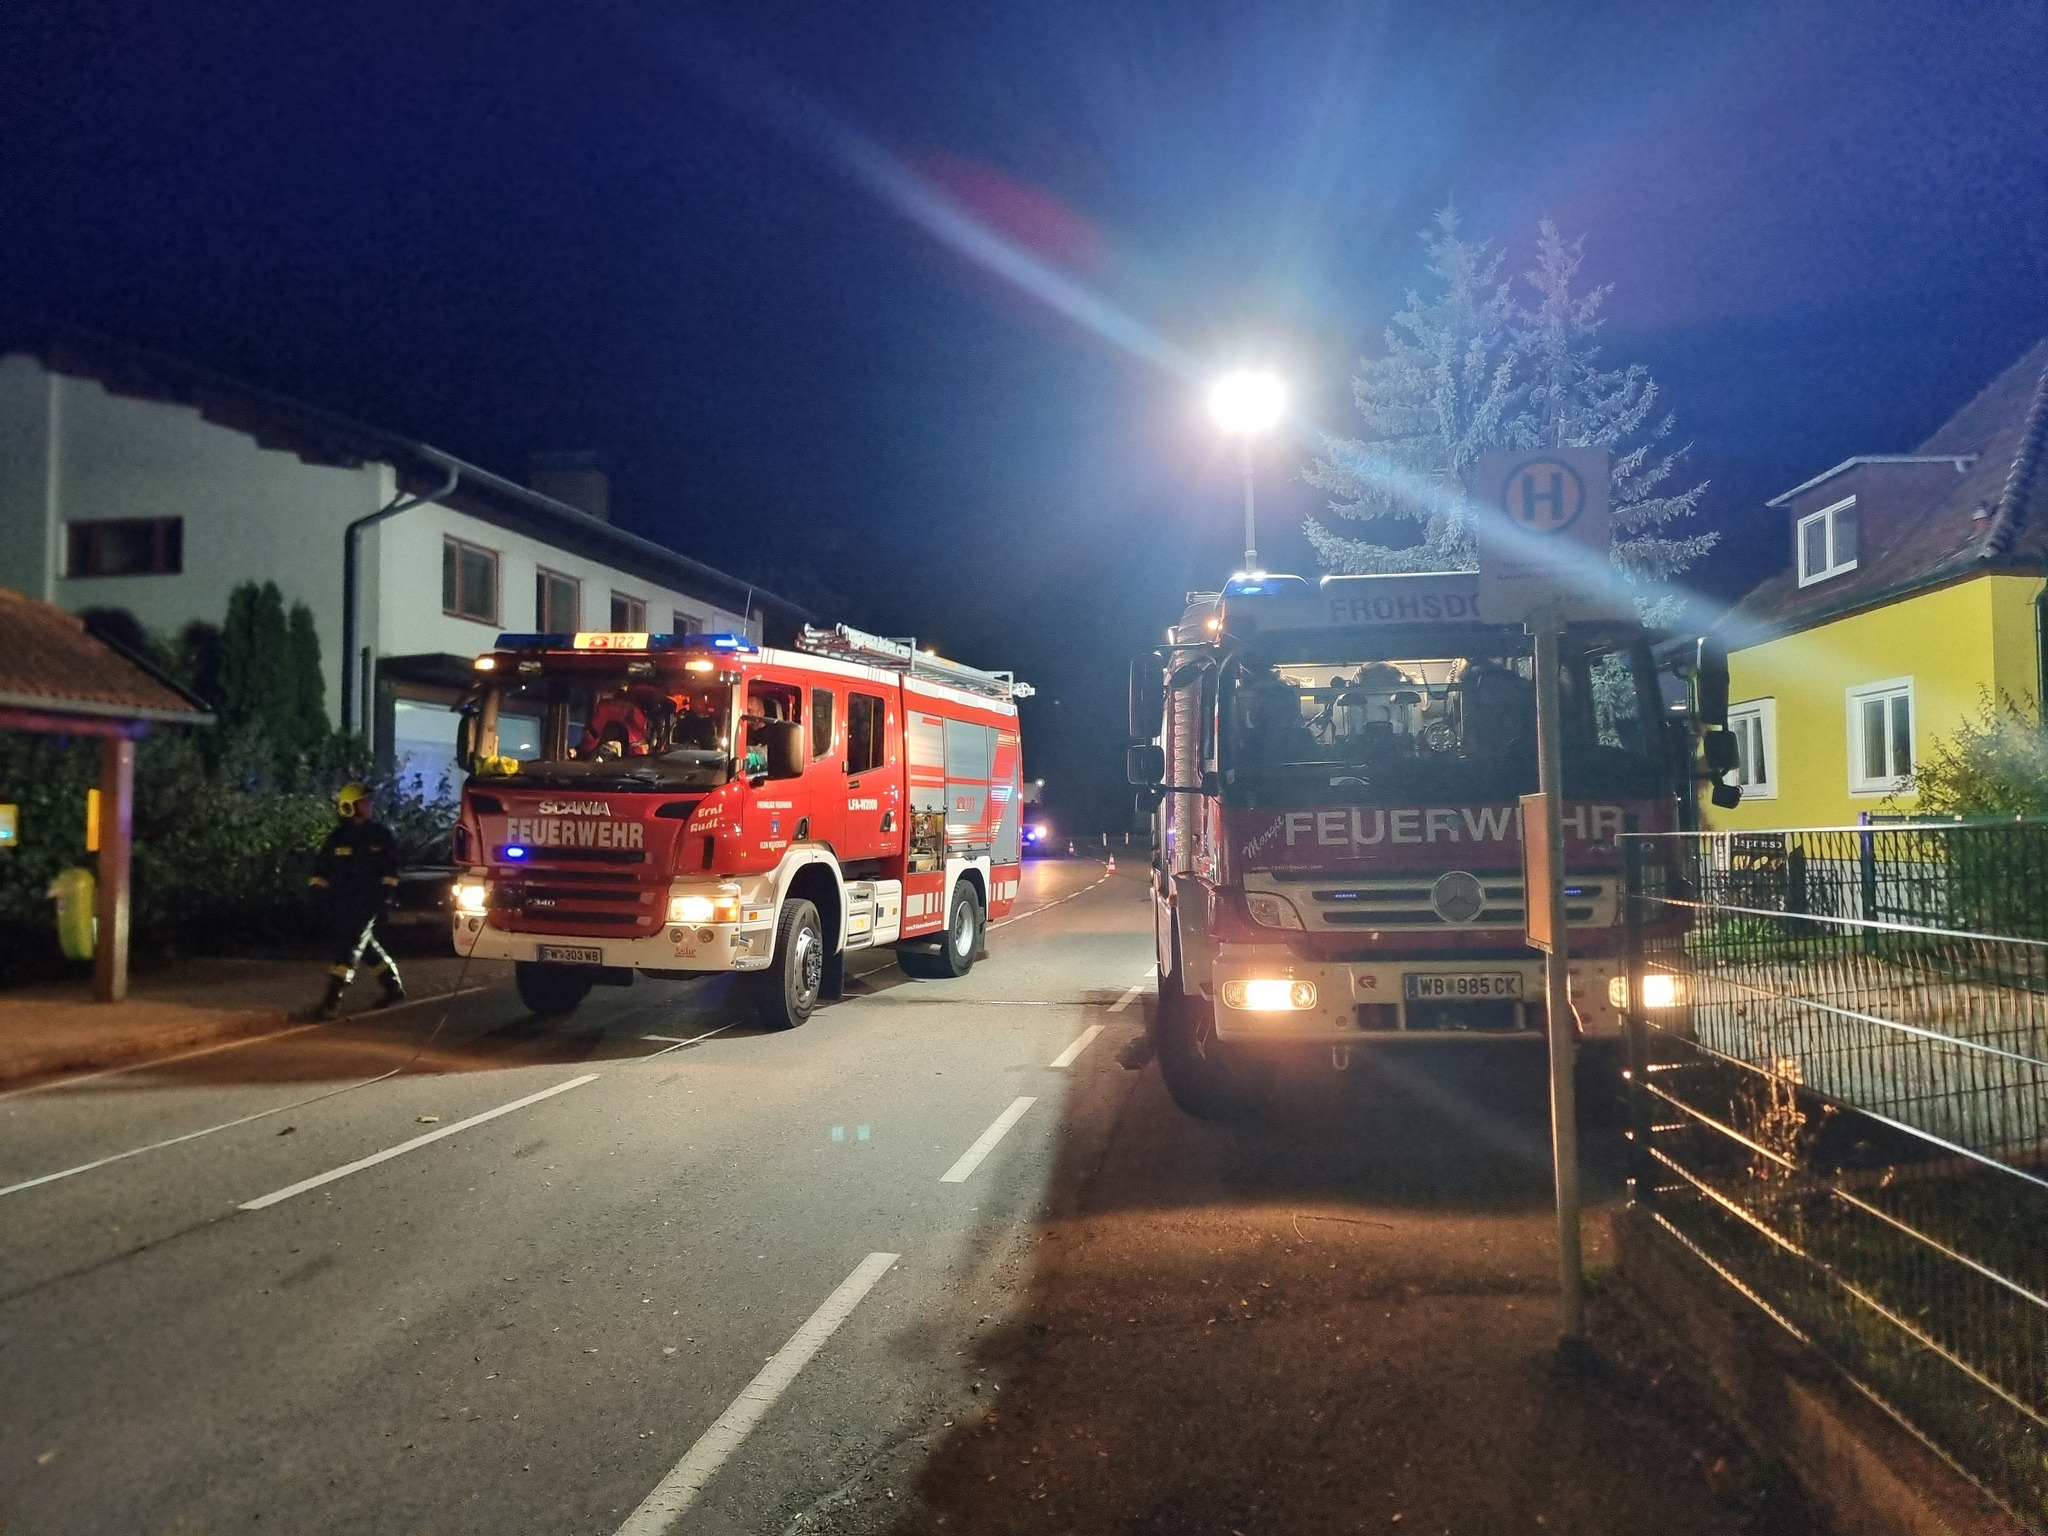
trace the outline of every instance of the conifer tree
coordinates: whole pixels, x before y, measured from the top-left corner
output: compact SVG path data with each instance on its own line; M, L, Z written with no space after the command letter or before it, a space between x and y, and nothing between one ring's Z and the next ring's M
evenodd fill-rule
M1462 482L1474 459L1494 449L1554 446L1603 446L1612 450L1617 573L1639 585L1670 580L1712 546L1715 534L1681 534L1673 525L1693 514L1706 485L1675 492L1668 485L1685 450L1657 452L1675 423L1644 367L1602 368L1595 340L1610 287L1580 291L1581 241L1565 241L1548 218L1539 223L1535 265L1522 276L1529 302L1499 276L1503 255L1462 238L1455 210L1446 209L1425 239L1432 294L1411 293L1387 330L1385 356L1361 360L1353 395L1367 432L1359 439L1330 439L1304 478L1332 494L1331 511L1365 525L1359 537L1343 534L1312 518L1305 529L1325 568L1339 573L1471 569L1476 562ZM1651 623L1675 618L1673 601L1638 602Z
M304 602L294 603L288 616L286 694L289 723L284 733L294 748L307 751L318 746L329 733L318 633L311 610Z

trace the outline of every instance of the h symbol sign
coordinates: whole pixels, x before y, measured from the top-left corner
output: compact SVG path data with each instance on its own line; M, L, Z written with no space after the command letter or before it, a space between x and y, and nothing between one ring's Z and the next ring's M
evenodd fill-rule
M1511 520L1526 532L1540 534L1557 533L1574 523L1585 501L1583 484L1568 465L1555 461L1536 460L1516 470L1507 487L1504 507Z
M1522 478L1521 497L1523 521L1533 526L1556 526L1565 520L1565 493L1562 473L1554 469L1549 472L1547 487L1540 486L1536 470L1525 471Z

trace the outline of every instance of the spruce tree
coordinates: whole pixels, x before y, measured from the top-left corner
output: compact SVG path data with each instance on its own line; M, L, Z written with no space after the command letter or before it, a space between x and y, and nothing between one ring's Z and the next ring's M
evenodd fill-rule
M1367 432L1359 439L1330 439L1304 478L1332 494L1331 511L1364 524L1361 537L1342 534L1311 518L1305 529L1325 568L1339 573L1470 569L1476 563L1463 484L1473 460L1494 449L1557 446L1603 446L1612 450L1617 573L1637 585L1669 581L1713 545L1715 534L1678 534L1671 525L1694 514L1705 485L1674 493L1668 485L1685 450L1656 452L1675 424L1645 368L1603 369L1594 342L1610 287L1580 291L1581 241L1566 242L1547 218L1539 224L1535 266L1522 276L1531 302L1521 303L1513 284L1498 279L1503 255L1462 238L1455 210L1446 209L1425 239L1433 294L1412 292L1386 332L1386 355L1361 361L1353 395ZM1675 618L1675 601L1638 599L1648 621Z
M299 601L289 611L286 651L287 671L288 738L293 749L304 751L314 749L327 737L329 726L325 704L318 632L309 606Z
M274 582L242 583L231 592L221 636L220 665L221 711L226 724L260 726L273 741L279 741L288 718L288 627L280 591Z

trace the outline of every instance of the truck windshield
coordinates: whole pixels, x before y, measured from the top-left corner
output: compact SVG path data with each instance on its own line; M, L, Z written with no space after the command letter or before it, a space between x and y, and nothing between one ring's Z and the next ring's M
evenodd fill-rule
M727 781L732 771L732 690L726 683L640 674L637 668L626 673L586 671L555 673L490 684L480 690L467 710L474 723L469 769L474 777L514 780L535 786L713 788Z
M1498 801L1537 789L1534 669L1524 638L1517 636L1499 643L1388 654L1317 656L1251 651L1223 669L1218 762L1227 802L1262 807L1338 803L1400 803L1451 798ZM1574 635L1564 646L1561 692L1565 786L1567 794L1650 795L1666 780L1658 695L1646 648L1621 639L1590 643Z

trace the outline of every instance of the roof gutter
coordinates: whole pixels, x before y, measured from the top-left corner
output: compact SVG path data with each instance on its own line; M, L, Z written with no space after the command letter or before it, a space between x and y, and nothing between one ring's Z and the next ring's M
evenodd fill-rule
M429 496L408 496L401 491L382 507L347 524L344 535L344 551L341 652L341 725L344 732L362 729L368 718L370 679L365 667L362 682L361 709L357 710L354 685L357 669L359 558L361 535L367 528L418 506L440 501L455 490L462 476L462 468L452 462L443 465L447 480Z
M1869 464L1900 464L1951 463L1959 475L1976 462L1978 454L1912 454L1855 456L1768 501L1766 505L1773 508L1785 507L1795 497L1857 466Z

